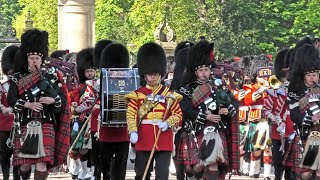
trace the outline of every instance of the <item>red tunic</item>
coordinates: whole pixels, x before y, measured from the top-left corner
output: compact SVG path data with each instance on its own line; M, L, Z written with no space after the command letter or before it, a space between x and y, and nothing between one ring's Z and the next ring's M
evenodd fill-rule
M0 131L10 131L13 123L14 117L14 115L13 114L5 115L0 111ZM4 92L2 92L1 95L1 104L5 106L5 107L9 107L7 101L6 93Z
M127 113L129 133L132 131L138 131L138 140L135 146L135 150L140 151L151 151L155 142L155 140L159 130L158 126L153 124L146 124L142 123L137 129L138 120L137 111L149 94L150 94L157 90L144 86L131 93L136 95L136 99L126 96L130 100L128 105L128 109ZM179 105L179 102L182 96L176 93L172 93L177 96L168 113L167 117L167 121L170 127L174 127L178 125L181 120L182 116L182 112ZM173 151L173 133L171 129L169 130L162 132L160 136L156 147L156 151ZM144 120L157 120L162 119L165 112L166 107L166 103L159 102L153 109L150 113L149 111ZM167 94L173 92L168 92Z
M261 97L254 101L252 97L253 93L257 91L260 87L260 85L256 84L252 85L244 85L244 90L249 93L245 96L244 100L244 104L248 106L250 106L249 109L248 116L248 120L252 122L259 121L262 117L262 111L264 102L264 98L267 96L265 92L262 93Z
M100 127L99 137L99 141L102 142L128 142L129 140L128 134L127 127L121 127L117 128L113 127Z
M277 132L278 125L275 121L276 116L280 116L281 106L279 108L278 98L277 93L275 89L268 89L268 94L266 98L264 100L264 117L267 119L271 118L272 122L272 124L271 131L272 129L271 137L272 139L281 140L281 137L278 131Z

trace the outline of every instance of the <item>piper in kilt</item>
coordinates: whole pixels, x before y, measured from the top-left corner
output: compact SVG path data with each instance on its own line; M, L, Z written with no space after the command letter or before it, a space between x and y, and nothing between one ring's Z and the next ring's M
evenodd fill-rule
M46 179L48 172L48 168L55 166L60 165L64 162L69 144L68 140L70 131L68 122L69 114L68 104L65 98L67 94L66 85L64 84L62 74L54 68L48 69L42 69L41 65L43 61L48 55L48 32L33 29L25 32L21 38L21 43L16 70L17 72L10 83L8 95L8 103L14 110L17 121L20 125L16 129L18 133L14 142L14 147L13 166L20 166L20 174L23 179L28 179L30 175L29 171L32 163L36 165L35 174L35 179Z
M320 103L319 98L320 94L319 79L320 62L319 53L312 44L304 44L302 47L298 48L295 54L295 61L289 75L290 84L288 88L289 94L288 92L289 101L290 117L295 124L297 133L297 135L301 136L294 139L298 141L301 137L302 142L296 143L301 147L297 149L295 165L296 167L296 172L300 177L302 179L314 179L315 177L319 178L320 174L318 173L320 168L319 163L319 155L320 129L319 119L320 120L319 108Z
M13 74L14 70L14 58L16 54L20 47L12 45L5 48L1 58L1 66L3 74L7 76L8 80L0 84L0 161L3 177L4 180L9 180L11 162L10 159L13 153L12 143L13 139L13 135L9 133L13 127L14 113L13 115L12 109L7 102L7 96L10 80ZM16 180L20 179L18 172L18 166L13 166L13 179Z
M179 93L183 94L184 97L180 104L183 114L185 133L184 131L181 137L181 142L178 148L180 150L177 154L177 159L185 160L184 161L187 173L192 173L196 179L224 179L229 160L226 136L226 131L231 131L231 122L230 118L235 114L235 110L228 95L221 87L221 80L216 79L213 83L211 79L211 66L213 58L213 44L211 44L205 40L201 40L189 49L186 77L186 86L180 88Z
M171 154L173 150L173 134L172 129L178 125L182 118L182 113L179 104L182 96L174 92L170 91L168 87L160 84L161 80L166 74L166 58L165 53L161 46L155 43L146 43L139 49L137 58L138 70L140 77L146 81L146 85L124 96L128 101L127 121L129 134L131 143L135 144L136 155L135 164L136 180L142 180L145 170L147 169L146 179L150 179L153 162L155 159L156 163L155 169L156 179L163 180L167 180L169 176L169 169ZM152 161L150 166L146 167L149 157ZM153 150L155 150L152 158L150 155ZM160 134L158 141L155 140Z
M193 45L191 43L187 41L183 41L178 44L175 50L175 63L174 74L170 88L171 89L177 91L183 86L183 81L181 80L186 69L187 55L191 45ZM175 152L173 158L176 170L176 175L178 180L185 180L185 170L184 157L180 157L183 156L183 149L178 149L184 147L179 145L181 144L185 144L188 142L188 138L186 135L186 131L183 127L185 122L181 122L182 127L176 132L174 142L175 148ZM190 172L187 176L193 176ZM192 142L193 138L192 140L189 142Z

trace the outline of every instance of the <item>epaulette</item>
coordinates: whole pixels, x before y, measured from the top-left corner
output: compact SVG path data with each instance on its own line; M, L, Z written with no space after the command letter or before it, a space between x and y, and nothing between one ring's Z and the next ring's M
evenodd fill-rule
M173 95L175 99L176 100L180 101L183 97L182 95L176 92L173 92ZM172 93L172 92L171 91L171 93Z
M285 87L282 87L278 89L277 88L276 93L281 95L284 96L286 95Z
M128 103L129 99L137 100L140 99L144 99L148 97L142 93L138 92L137 91L137 90L133 91L132 91L124 96L125 99Z
M273 97L277 96L276 95L275 90L271 88L270 88L266 90L267 94Z

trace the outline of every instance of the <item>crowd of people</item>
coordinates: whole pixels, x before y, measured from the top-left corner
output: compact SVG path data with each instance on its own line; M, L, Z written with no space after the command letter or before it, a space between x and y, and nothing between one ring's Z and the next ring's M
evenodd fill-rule
M150 179L153 169L157 180L167 180L170 174L169 167L171 161L176 169L175 174L178 180L192 179L215 180L225 179L233 175L246 176L257 179L262 175L266 180L271 179L271 170L273 166L275 179L297 180L316 179L320 177L320 124L320 86L319 82L320 60L320 41L316 38L305 37L292 48L281 50L274 59L269 55L251 55L226 59L217 63L214 54L214 44L202 37L198 42L183 41L178 44L172 57L167 57L163 48L157 43L149 42L140 47L137 54L137 69L138 87L125 93L110 93L103 83L107 82L116 87L121 87L119 92L133 84L132 79L123 77L117 82L109 80L102 70L117 70L121 74L132 71L128 50L125 45L109 40L99 40L93 48L89 47L75 53L64 51L55 51L49 55L48 42L48 32L36 29L26 31L22 36L20 46L11 45L5 49L1 58L2 70L9 80L1 84L0 123L0 162L4 180L8 180L12 155L13 178L27 180L32 174L32 165L35 165L34 180L43 180L57 167L66 167L72 179L125 180L128 157L134 162L135 180ZM118 105L125 101L125 111L120 110ZM120 115L124 121L119 123Z

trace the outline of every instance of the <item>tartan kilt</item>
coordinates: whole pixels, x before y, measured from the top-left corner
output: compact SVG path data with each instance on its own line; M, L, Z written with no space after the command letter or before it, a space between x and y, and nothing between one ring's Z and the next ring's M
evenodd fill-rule
M18 156L21 146L19 138L15 137L14 146L13 162L13 166L16 166L26 164L46 163L48 165L53 165L54 161L54 154L55 138L55 134L54 127L52 123L44 123L42 125L43 141L44 149L46 156L38 158L22 158L18 157ZM21 129L22 134L26 134L27 126L22 126Z
M283 164L286 166L294 167L298 167L302 159L301 158L301 149L299 144L298 143L300 139L300 137L296 135L293 141L292 142L290 149L289 148L290 144L289 146L288 138L286 138L285 143L285 157L287 157L283 160Z
M188 165L193 165L198 164L200 163L200 159L198 158L199 148L201 145L203 138L203 134L200 134L196 136L196 137L198 144L196 147L196 143L194 139L191 135L183 136L182 134L181 139L178 148L176 156L176 161L181 164ZM228 164L229 162L229 157L227 143L225 132L219 130L219 134L221 138L224 150L223 154L224 154L225 161L223 162L218 162L224 164Z
M200 162L198 158L198 154L199 150L200 142L202 142L202 138L196 137L197 141L197 144L192 136L193 135L188 135L187 132L182 132L184 133L181 133L180 141L177 148L176 153L175 159L176 163L181 164L188 165L192 165L199 164Z

